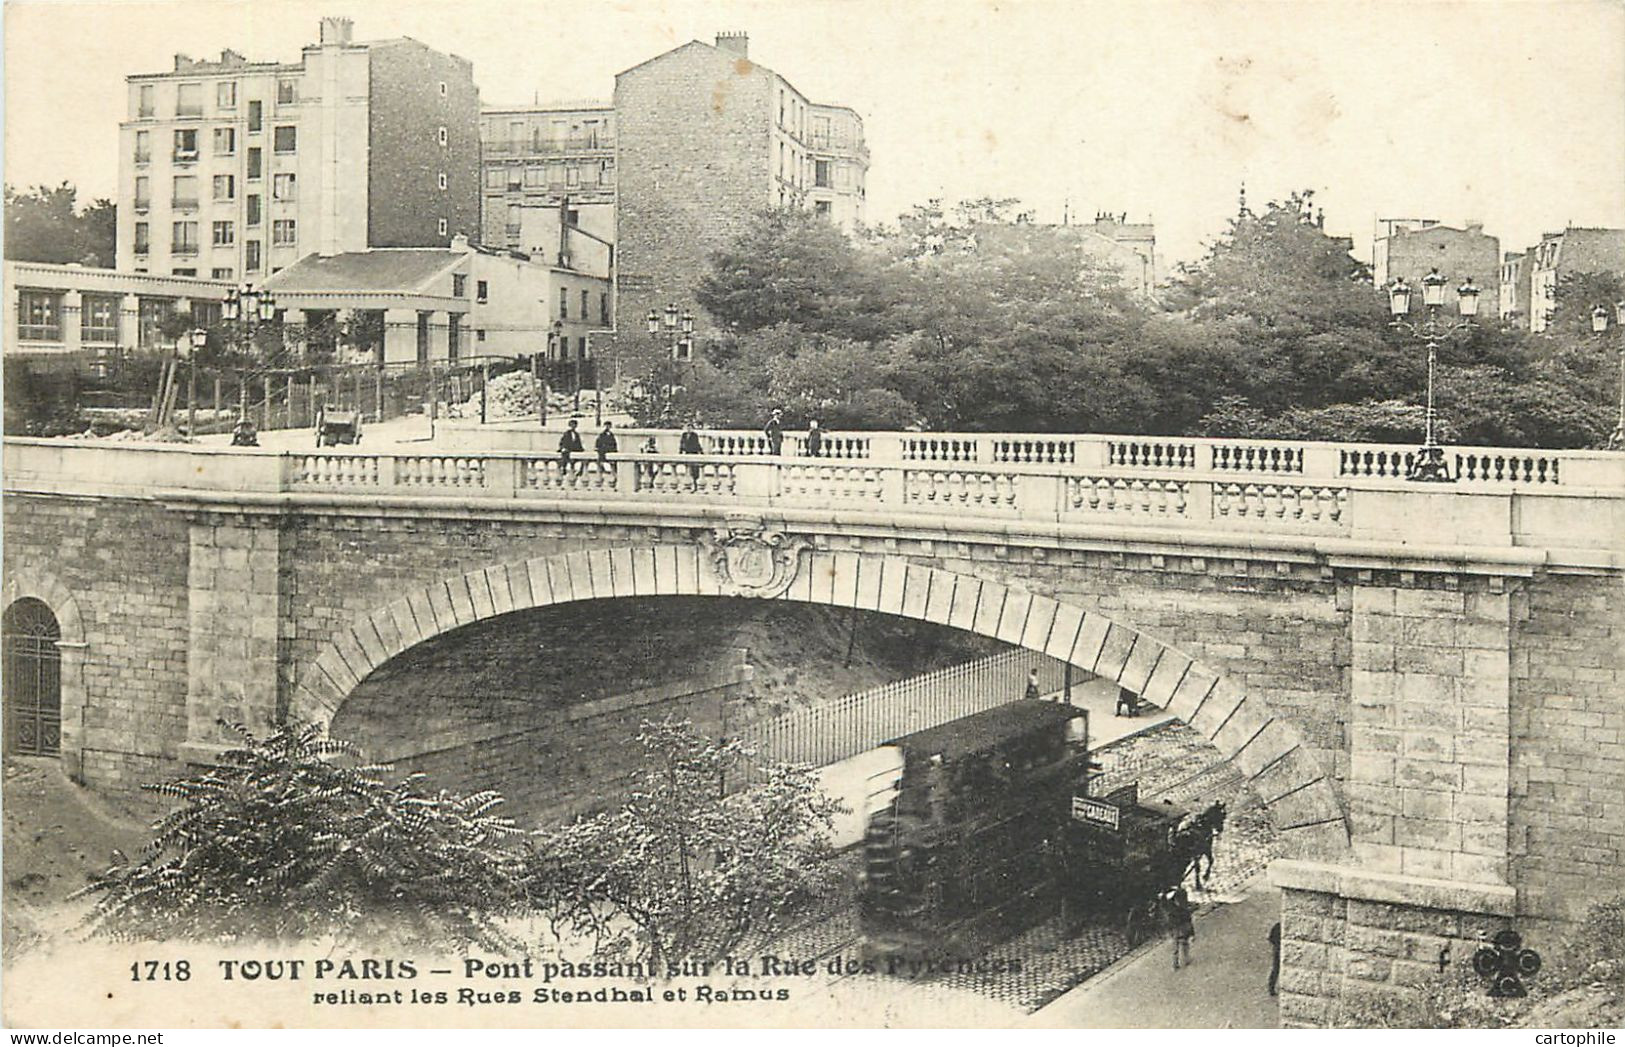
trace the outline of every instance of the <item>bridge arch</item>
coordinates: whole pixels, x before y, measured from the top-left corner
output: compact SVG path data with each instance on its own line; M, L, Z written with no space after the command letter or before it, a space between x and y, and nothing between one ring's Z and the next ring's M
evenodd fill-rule
M1165 641L1078 604L973 575L916 564L901 556L867 552L818 550L779 535L756 537L723 531L721 541L621 547L534 557L446 577L375 608L338 631L298 674L288 713L300 719L327 724L359 683L390 659L411 647L454 629L504 614L578 601L655 596L749 596L842 606L935 622L1048 654L1125 686L1202 733L1250 779L1293 856L1334 857L1348 849L1348 825L1330 777L1298 728L1228 677L1209 669Z

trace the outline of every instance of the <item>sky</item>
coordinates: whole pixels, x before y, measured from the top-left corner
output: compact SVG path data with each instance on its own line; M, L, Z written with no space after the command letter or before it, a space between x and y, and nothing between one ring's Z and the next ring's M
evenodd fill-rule
M5 182L22 186L71 180L89 197L114 195L117 175L117 124L125 115L124 75L169 70L176 52L212 57L228 46L256 60L295 61L325 14L353 17L358 40L406 35L470 59L486 104L611 97L615 73L694 38L710 42L718 31L748 32L751 58L778 71L814 100L852 106L863 115L870 152L868 220L884 221L928 198L1018 197L1042 222L1105 211L1156 222L1159 251L1167 262L1195 259L1224 228L1244 180L1253 206L1310 187L1326 210L1328 231L1352 237L1365 260L1377 217L1426 217L1457 226L1478 220L1511 251L1567 225L1625 226L1625 4L1622 0L1189 2L1053 0L567 0L181 0L166 3L5 0Z

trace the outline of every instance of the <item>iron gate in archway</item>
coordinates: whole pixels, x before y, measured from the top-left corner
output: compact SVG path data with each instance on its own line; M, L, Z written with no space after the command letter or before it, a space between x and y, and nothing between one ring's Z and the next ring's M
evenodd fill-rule
M6 751L15 754L57 756L60 746L61 696L60 654L57 644L61 634L57 619L48 606L35 598L21 598L5 610L0 628L0 660L3 664Z

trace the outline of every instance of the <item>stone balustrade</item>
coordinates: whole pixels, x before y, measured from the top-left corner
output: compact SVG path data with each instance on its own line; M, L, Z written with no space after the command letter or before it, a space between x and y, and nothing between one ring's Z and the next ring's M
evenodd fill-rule
M954 464L1077 466L1080 472L1108 468L1174 474L1216 473L1250 477L1298 477L1331 481L1358 478L1404 479L1416 454L1415 445L1081 434L846 432L825 434L819 458L834 461L900 462ZM1625 455L1603 451L1518 449L1459 446L1446 448L1446 459L1461 486L1504 486L1625 488ZM437 444L456 451L552 453L561 430L451 422L441 424ZM767 438L755 430L698 430L707 454L728 457L768 456ZM676 454L680 433L673 429L617 429L621 446L629 451L653 437L659 454ZM806 433L786 432L782 453L785 458L806 458Z
M6 489L145 497L159 491L226 496L237 494L452 498L558 503L731 505L740 508L868 513L965 521L966 526L1084 527L1184 531L1229 545L1300 535L1452 556L1451 550L1558 549L1567 562L1603 566L1625 561L1625 456L1586 452L1453 451L1473 474L1454 484L1417 484L1400 479L1409 450L1403 447L1101 437L866 434L849 438L846 458L771 457L758 452L753 434L710 434L714 454L617 454L601 465L590 453L565 467L554 453L515 451L461 451L438 447L408 452L204 448L20 439L5 442Z

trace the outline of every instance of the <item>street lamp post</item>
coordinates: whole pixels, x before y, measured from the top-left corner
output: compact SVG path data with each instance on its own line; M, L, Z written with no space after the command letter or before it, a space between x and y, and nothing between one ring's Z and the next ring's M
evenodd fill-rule
M222 305L222 318L230 323L239 352L249 356L252 348L252 334L258 323L268 323L275 319L277 308L274 295L269 292L256 290L252 284L244 283L228 291ZM247 370L239 367L239 423L247 418Z
M1615 324L1620 333L1619 355L1619 386L1618 409L1615 426L1608 439L1607 450L1625 451L1625 300L1614 303ZM1592 331L1600 335L1606 331L1608 324L1608 310L1601 304L1592 309L1591 317Z
M198 357L206 345L208 334L206 330L199 328L192 331L190 337L191 344L187 420L187 437L189 441L195 440L196 436L195 422Z
M1436 438L1436 419L1434 394L1437 352L1441 341L1453 331L1470 327L1477 312L1480 290L1469 277L1457 290L1457 305L1463 322L1447 326L1439 322L1447 279L1434 268L1422 280L1426 319L1420 326L1398 318L1409 315L1412 290L1402 277L1395 279L1388 289L1393 326L1425 341L1427 352L1427 384L1424 441L1407 473L1407 479L1419 482L1453 482L1443 451Z
M664 332L664 350L671 360L679 362L692 362L695 319L691 312L685 311L679 312L676 303L669 303L662 314L651 308L646 317L648 331L657 346L661 346L660 337ZM669 410L675 387L668 383L666 397L666 410Z

